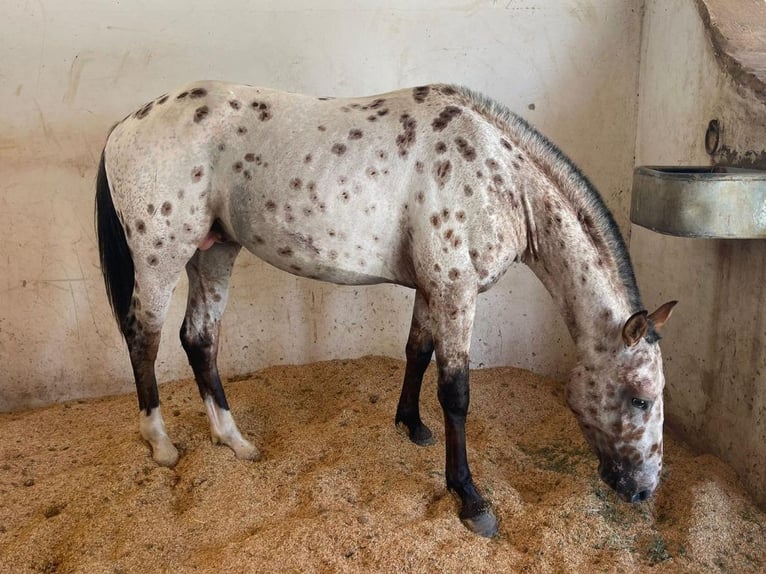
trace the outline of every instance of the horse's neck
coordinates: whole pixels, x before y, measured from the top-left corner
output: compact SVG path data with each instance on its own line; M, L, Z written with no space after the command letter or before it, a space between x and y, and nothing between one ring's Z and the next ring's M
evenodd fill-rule
M589 353L602 342L608 329L629 316L631 309L630 296L620 277L618 269L618 255L613 253L607 242L598 237L598 214L589 213L587 208L569 200L553 185L536 186L539 191L533 202L533 217L537 230L536 254L527 252L526 262L557 302L566 324L581 356Z

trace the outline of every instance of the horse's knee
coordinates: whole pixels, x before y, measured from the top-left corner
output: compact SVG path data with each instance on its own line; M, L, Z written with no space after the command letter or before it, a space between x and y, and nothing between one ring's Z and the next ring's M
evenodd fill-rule
M179 334L182 346L186 352L191 362L202 361L208 361L213 357L216 346L215 336L207 331L200 331L194 327L187 317L183 322Z
M437 394L440 404L445 412L447 414L455 416L466 416L469 404L469 375L468 366L456 369L440 369Z

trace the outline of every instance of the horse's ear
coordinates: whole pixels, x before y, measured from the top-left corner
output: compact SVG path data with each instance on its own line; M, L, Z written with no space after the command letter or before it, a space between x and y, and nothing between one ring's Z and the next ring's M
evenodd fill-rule
M648 312L644 310L633 314L626 322L622 330L622 337L624 342L627 347L631 347L638 343L646 334L649 326L647 316L648 318Z
M670 317L674 307L679 301L671 301L664 304L648 316L648 320L652 323L656 331L659 331Z

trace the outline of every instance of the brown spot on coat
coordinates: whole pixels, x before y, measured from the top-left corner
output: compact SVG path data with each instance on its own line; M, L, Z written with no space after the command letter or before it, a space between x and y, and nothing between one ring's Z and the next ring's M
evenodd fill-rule
M241 107L241 102L237 100L231 100L230 99L229 104L232 109L239 110Z
M448 274L449 279L453 281L457 280L460 276L460 272L459 270L455 268L451 268Z
M368 108L371 109L375 109L379 108L384 104L386 100L383 98L376 98L370 105L363 108L364 109Z
M302 188L303 184L301 179L296 177L290 180L290 188L294 190L298 190Z
M161 105L165 103L168 99L169 97L168 95L164 95L158 99L157 104Z
M289 246L287 247L283 247L278 249L277 252L280 256L286 257L290 257L293 255L293 251Z
M403 127L403 132L397 135L396 142L401 157L406 157L410 148L414 145L416 138L416 128L417 124L416 120L407 113L405 113L400 116L400 122Z
M172 210L172 205L169 201L165 201L167 202L164 202L161 208L161 214L164 216L168 216L171 214Z
M447 147L445 143L441 141L438 141L435 146L435 150L437 154L442 154L446 152L447 151Z
M440 189L443 189L451 177L452 165L448 159L443 161L438 161L434 163L433 172L433 177Z
M138 119L142 119L148 115L153 106L153 102L149 102L140 109L133 115Z
M349 131L348 138L350 140L357 140L362 138L363 134L362 130L358 129L352 129Z
M237 161L232 166L234 171L238 173L242 171L243 167L243 163L241 161Z
M254 153L248 153L244 155L244 160L248 162L254 162L256 159L256 157Z
M469 145L467 141L461 137L454 139L459 151L464 160L471 162L476 159L476 152L475 148Z
M199 107L195 110L194 119L194 123L198 123L207 117L209 113L209 109L207 105Z
M178 100L184 99L188 95L188 91L184 91L177 95L176 98Z
M441 226L441 219L438 213L435 213L431 215L430 220L432 225L437 228Z
M143 220L137 220L135 224L136 232L137 230L140 234L144 234L146 230L146 228L145 224Z
M440 112L439 116L432 121L432 127L434 131L443 131L454 118L462 113L462 110L456 106L451 105L446 107Z
M463 189L465 197L470 197L472 196L474 192L471 186L467 184L465 184Z
M149 216L153 215L155 211L155 206L151 203L147 205L147 212Z
M275 211L277 206L275 202L271 200L267 200L269 201L266 201L265 206L266 210L271 212Z
M336 155L341 156L346 152L347 148L346 144L340 143L334 143L331 149L331 152Z
M421 86L413 88L413 99L418 103L423 103L426 99L430 91L430 86Z
M246 134L248 130L247 127L243 126L239 126L237 129L237 133L238 135L242 135Z

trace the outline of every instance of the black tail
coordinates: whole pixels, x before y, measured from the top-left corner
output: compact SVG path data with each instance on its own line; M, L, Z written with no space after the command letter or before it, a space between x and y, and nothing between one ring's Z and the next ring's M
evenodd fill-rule
M124 325L129 311L134 287L134 266L132 257L126 240L125 233L117 215L111 195L109 184L105 168L104 152L102 152L96 183L95 216L99 248L101 268L107 293L116 319L121 328Z

